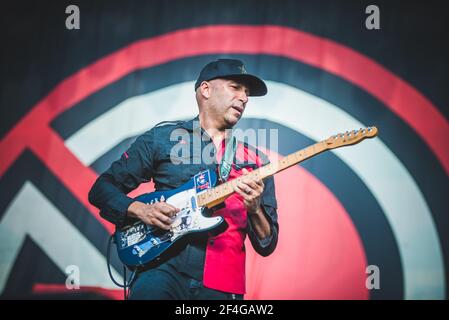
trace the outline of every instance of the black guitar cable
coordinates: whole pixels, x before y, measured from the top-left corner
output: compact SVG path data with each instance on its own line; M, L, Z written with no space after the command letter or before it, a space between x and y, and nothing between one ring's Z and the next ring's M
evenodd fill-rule
M127 266L123 265L123 279L124 283L122 284L118 283L113 276L111 271L110 262L110 250L113 240L114 242L114 237L112 234L109 239L108 245L107 248L107 266L109 275L114 284L124 289L124 299L126 300L128 299L129 289L131 285L134 280L136 274L136 270L133 270L130 277L129 281L126 280L126 267Z

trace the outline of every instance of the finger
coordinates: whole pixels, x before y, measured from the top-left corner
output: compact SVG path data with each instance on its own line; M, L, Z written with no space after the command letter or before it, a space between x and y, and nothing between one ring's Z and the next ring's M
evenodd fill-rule
M253 181L246 181L248 182L242 181L242 184L241 189L247 194L253 196L251 197L256 197L260 195L263 192L263 188L262 188L257 184Z
M165 203L159 203L161 204L157 207L160 212L168 216L173 217L176 213L180 211L179 209L169 204Z
M250 187L250 188L255 190L259 188L259 185L253 180L250 180L243 182Z
M244 181L242 181L237 184L238 188L247 194L251 193L252 189L250 185L246 182Z
M142 218L142 221L147 224L157 227L164 230L168 230L170 227L170 226L164 223L152 215L147 215Z
M253 181L255 180L253 176L249 175L250 171L246 170L248 169L243 168L242 170L242 174L243 174L241 177L242 181Z
M259 184L256 183L258 182L254 182L254 184L253 188L259 197L263 192L264 190L264 186Z
M253 177L253 178L252 180L258 185L263 187L264 185L263 179L261 179L258 177Z
M154 218L158 220L162 223L167 226L170 226L172 222L172 219L166 215L157 211L155 211L153 215Z
M236 192L245 199L249 196L245 193L244 189L245 187L242 188L242 184L241 183L237 184L234 188L235 193Z
M241 190L245 193L244 197L246 201L251 202L252 202L260 198L263 192L263 188L254 183L255 188L252 188L251 190L250 186L246 185L245 187L242 187L243 183L240 187ZM251 191L249 192L248 193L248 188Z
M168 230L170 229L170 225L165 224L159 220L157 219L153 219L153 225L159 228L164 230Z
M179 211L179 209L172 205L166 202L159 202L160 206L165 208L169 208L173 210L174 211Z
M156 212L157 212L169 217L173 215L175 215L174 214L172 209L168 207L160 205L159 205L155 207Z
M242 196L244 200L248 201L252 201L253 200L252 189L245 185L244 184L241 184L237 185L238 190L237 192ZM250 191L250 193L246 190L248 190L248 187Z
M258 179L260 180L254 180L257 184L263 188L264 188L264 183L262 179Z

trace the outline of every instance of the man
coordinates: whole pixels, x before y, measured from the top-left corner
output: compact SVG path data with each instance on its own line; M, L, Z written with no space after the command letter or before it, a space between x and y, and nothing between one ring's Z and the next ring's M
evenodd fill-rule
M121 227L129 218L136 218L150 225L169 231L172 217L180 210L165 202L145 204L125 196L141 183L153 180L157 191L177 188L199 172L209 169L219 173L222 181L233 179L267 163L267 158L246 144L238 142L233 149L228 141L234 141L231 130L241 118L248 101L248 96L261 96L267 93L265 82L247 73L242 61L231 59L219 59L208 64L203 68L195 84L196 97L200 114L190 121L176 122L156 126L136 139L132 146L97 179L89 194L89 201L100 209L101 216ZM278 237L277 209L273 177L268 178L263 181L245 177L235 188L235 193L224 201L224 205L218 207L210 214L223 216L227 224L227 230L215 236L204 235L194 238L168 258L159 264L140 271L131 287L130 299L242 299L245 292L245 238L247 233L254 248L259 254L266 256L274 252ZM200 150L193 150L187 158L173 153L174 147L186 144L189 149L200 146ZM206 161L203 150L211 146L213 161ZM180 139L173 141L174 132L187 133ZM193 139L199 139L200 143L194 143Z

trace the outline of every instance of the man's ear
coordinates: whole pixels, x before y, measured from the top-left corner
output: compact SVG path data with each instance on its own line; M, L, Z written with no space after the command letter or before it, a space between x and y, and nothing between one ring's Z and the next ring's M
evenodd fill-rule
M210 98L211 94L211 84L209 82L205 81L203 81L200 85L200 92L203 97L207 99Z

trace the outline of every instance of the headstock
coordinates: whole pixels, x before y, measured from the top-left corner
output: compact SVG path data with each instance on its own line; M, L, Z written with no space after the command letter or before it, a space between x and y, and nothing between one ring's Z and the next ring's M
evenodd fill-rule
M365 128L361 128L357 130L347 131L344 133L340 133L332 136L325 140L329 149L331 149L348 145L353 145L358 143L365 139L375 137L378 133L378 129L374 126Z

